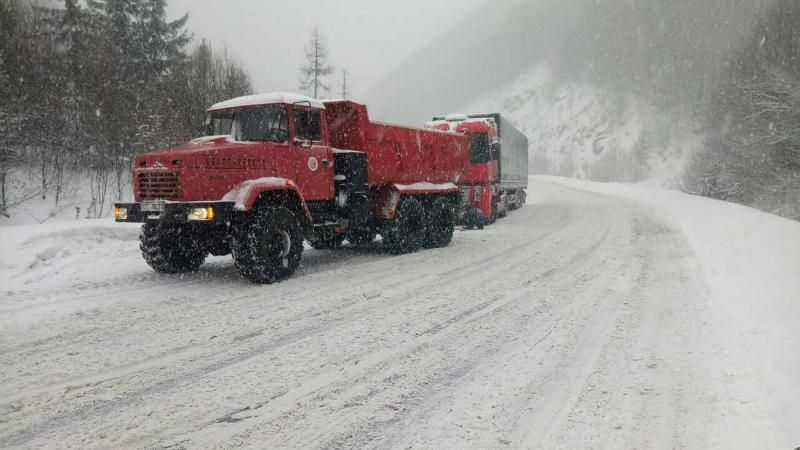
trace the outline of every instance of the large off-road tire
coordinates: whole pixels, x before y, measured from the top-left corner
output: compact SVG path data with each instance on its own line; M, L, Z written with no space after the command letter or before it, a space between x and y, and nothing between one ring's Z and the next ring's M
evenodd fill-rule
M316 241L309 243L314 249L321 250L335 249L340 247L345 239L344 235L338 235L328 239L320 239Z
M346 233L346 238L353 246L360 247L365 247L372 243L376 239L377 234L374 230L367 228L361 228L357 229L351 230Z
M148 265L158 272L162 273L173 274L193 272L197 271L207 257L207 252L195 235L189 225L171 224L163 224L159 222L150 222L143 225L140 235L140 249L144 259Z
M422 247L425 237L425 212L421 203L417 200L411 197L404 197L400 202L396 216L391 222L386 225L382 233L384 247L389 253L396 254L404 254L416 252Z
M425 210L426 224L426 230L425 239L423 244L425 248L442 248L448 246L452 240L455 227L455 213L453 205L446 198L439 198L430 203Z
M303 249L303 230L297 218L288 208L273 206L265 206L253 211L247 219L233 227L231 247L234 261L242 276L255 283L273 283L287 278L293 274L299 265Z

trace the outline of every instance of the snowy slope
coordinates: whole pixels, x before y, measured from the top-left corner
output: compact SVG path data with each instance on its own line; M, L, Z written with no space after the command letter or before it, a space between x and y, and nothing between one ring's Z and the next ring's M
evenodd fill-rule
M106 220L3 228L0 245L0 448L159 448L791 448L800 442L797 394L797 307L800 225L740 207L656 189L532 177L528 206L480 232L457 232L451 247L397 257L384 254L378 245L365 250L307 251L296 277L274 286L256 286L242 280L229 258L212 258L197 274L169 276L152 273L138 255L135 226L118 226Z
M542 64L510 85L496 90L462 109L468 112L500 112L506 115L529 137L531 173L556 175L601 181L634 181L653 179L663 183L680 174L684 163L693 150L702 144L702 136L693 134L690 128L659 113L640 100L631 96L621 98L591 83L575 81L556 74L546 64Z

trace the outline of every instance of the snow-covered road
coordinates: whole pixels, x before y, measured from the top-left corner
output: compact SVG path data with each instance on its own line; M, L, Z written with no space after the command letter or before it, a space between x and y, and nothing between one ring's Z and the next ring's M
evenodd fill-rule
M528 448L786 448L794 437L761 372L738 344L738 331L713 299L699 263L683 232L657 211L636 202L535 180L530 188L532 204L483 231L458 232L451 247L398 257L384 255L378 245L368 250L306 251L301 269L291 280L271 286L255 286L241 279L229 258L214 258L195 275L180 277L153 274L138 257L135 228L108 224L91 228L54 227L49 234L6 236L1 248L14 250L0 266L0 447L101 448Z

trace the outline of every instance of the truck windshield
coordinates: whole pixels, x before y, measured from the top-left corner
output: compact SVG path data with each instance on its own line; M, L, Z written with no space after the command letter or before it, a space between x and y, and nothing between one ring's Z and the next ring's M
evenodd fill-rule
M470 136L470 162L474 164L479 164L488 163L490 160L490 153L491 147L488 134L484 133L475 133Z
M207 116L204 130L206 136L230 135L239 140L246 141L266 141L285 142L289 140L288 123L288 113L286 105L272 105L263 107L240 110L210 112Z
M289 140L288 121L288 114L286 105L271 105L264 107L242 110L237 113L239 125L239 134L238 139L245 141L266 141L285 142Z

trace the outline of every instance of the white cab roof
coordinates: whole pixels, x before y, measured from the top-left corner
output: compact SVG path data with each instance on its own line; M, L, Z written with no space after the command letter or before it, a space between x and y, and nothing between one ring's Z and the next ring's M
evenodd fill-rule
M325 109L324 104L319 100L302 95L293 93L279 92L274 93L268 93L245 96L223 101L212 106L208 111L237 108L270 104L283 103L291 104L301 102L309 102L312 107L321 109Z

